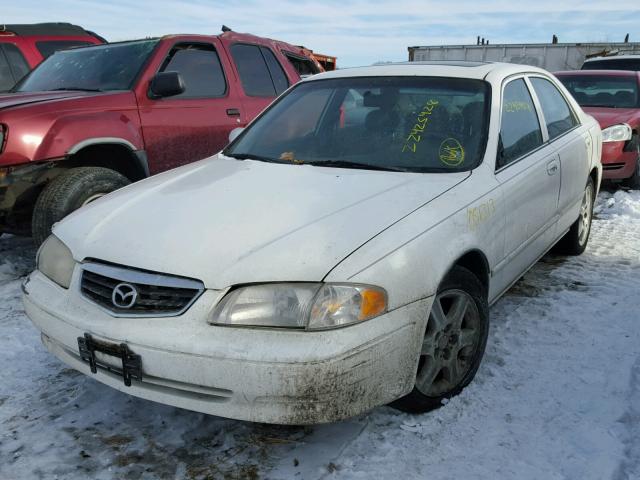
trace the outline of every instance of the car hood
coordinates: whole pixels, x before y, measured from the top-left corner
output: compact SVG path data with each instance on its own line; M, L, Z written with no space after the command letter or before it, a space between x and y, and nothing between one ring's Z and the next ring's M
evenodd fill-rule
M595 118L599 123L602 130L610 126L622 123L629 123L640 122L640 108L616 108L594 107L582 107L584 111Z
M69 98L76 98L93 94L90 92L68 91L64 91L62 92L48 92L18 93L0 94L0 110L3 109L30 104L61 100Z
M374 236L413 211L468 178L469 172L456 173L424 174L331 168L234 160L223 156L216 156L142 181L100 199L72 214L54 228L54 233L72 250L75 260L96 259L137 268L200 279L209 288L219 289L241 283L279 281L321 281L335 265Z

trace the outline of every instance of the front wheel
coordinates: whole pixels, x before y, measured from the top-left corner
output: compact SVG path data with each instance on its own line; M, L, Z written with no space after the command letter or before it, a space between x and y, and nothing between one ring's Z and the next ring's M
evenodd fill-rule
M587 245L591 227L593 210L595 188L593 180L589 178L583 194L579 216L570 229L558 243L556 250L561 254L570 255L579 255L583 253Z
M97 167L79 167L67 170L51 181L40 194L36 202L32 218L32 235L37 245L43 243L50 233L53 224L60 220L75 210L106 194L125 186L130 183L128 179L116 171L107 168Z
M410 413L420 413L432 410L442 406L444 400L459 394L472 380L478 369L485 350L489 327L489 312L485 289L477 277L466 268L455 266L442 283L434 300L428 320L421 348L414 388L409 394L392 403L391 406Z

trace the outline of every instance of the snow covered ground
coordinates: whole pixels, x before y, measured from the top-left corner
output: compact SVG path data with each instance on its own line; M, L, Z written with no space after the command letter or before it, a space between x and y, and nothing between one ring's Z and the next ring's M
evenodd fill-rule
M33 268L34 249L27 240L10 237L0 238L0 480L35 478L202 479L227 478L316 479L325 478L536 479L625 480L640 479L640 192L603 192L599 198L590 243L585 255L577 258L546 257L491 309L492 324L486 356L474 382L463 393L438 411L423 415L407 415L384 406L350 421L315 427L278 427L221 419L132 398L69 369L46 352L35 329L24 314L20 300L20 278Z

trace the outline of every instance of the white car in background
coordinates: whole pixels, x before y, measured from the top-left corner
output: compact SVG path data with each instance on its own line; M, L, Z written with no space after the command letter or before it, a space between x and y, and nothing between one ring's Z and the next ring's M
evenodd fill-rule
M48 349L67 364L114 388L146 399L219 416L269 423L302 424L335 421L390 402L405 411L422 412L441 406L443 400L459 393L472 380L483 356L489 328L489 306L555 244L568 254L581 254L588 242L593 202L601 179L601 134L597 122L586 115L558 81L543 69L509 64L448 62L387 65L336 71L307 78L284 94L217 156L136 183L96 201L60 222L39 252L37 269L24 282L24 304Z

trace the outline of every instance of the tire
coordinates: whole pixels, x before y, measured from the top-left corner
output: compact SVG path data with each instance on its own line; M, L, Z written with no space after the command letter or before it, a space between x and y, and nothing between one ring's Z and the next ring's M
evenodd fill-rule
M559 241L554 250L558 253L566 255L580 255L585 251L588 241L593 214L593 208L595 197L595 189L593 181L590 177L584 191L580 212L578 217L564 237Z
M413 390L407 395L391 403L392 407L411 413L421 413L433 410L443 405L443 401L459 394L473 379L478 369L485 351L489 329L489 310L485 288L477 277L466 268L455 266L444 279L439 288L427 323L416 374L416 380ZM456 315L456 311L463 312L462 316Z
M636 167L632 176L623 180L623 185L631 189L640 190L640 139L637 148L637 154Z
M49 235L54 224L75 210L106 194L125 186L131 182L119 173L110 169L99 167L79 167L70 169L61 174L50 182L39 195L35 205L32 220L32 235L37 245L41 245Z

